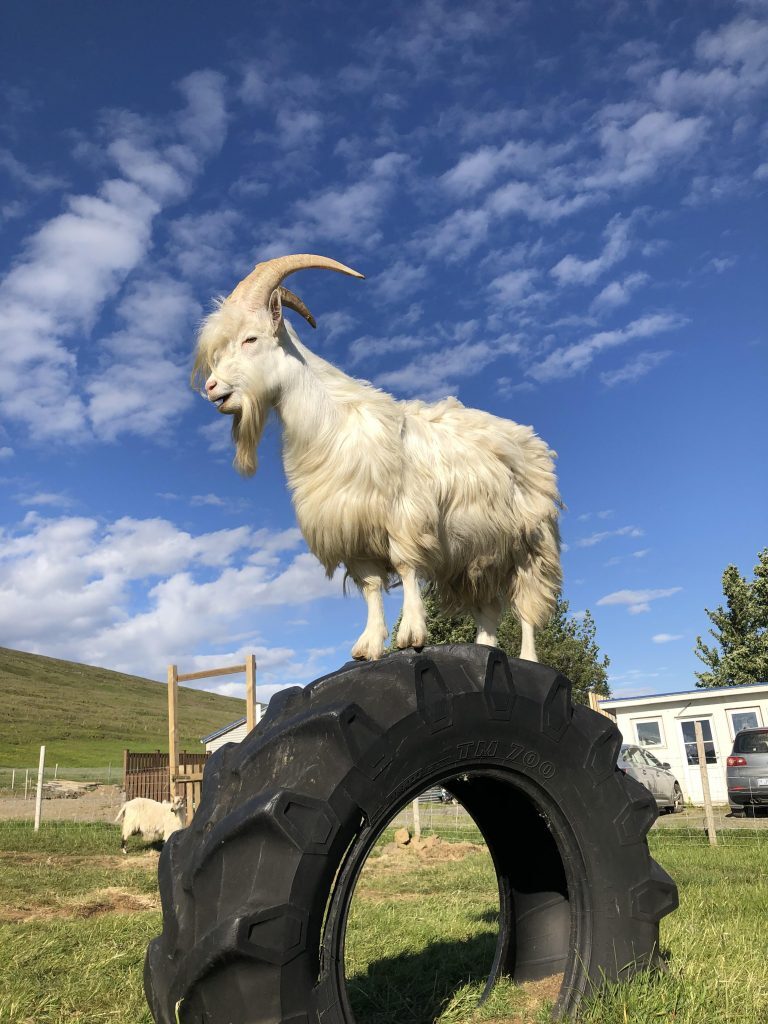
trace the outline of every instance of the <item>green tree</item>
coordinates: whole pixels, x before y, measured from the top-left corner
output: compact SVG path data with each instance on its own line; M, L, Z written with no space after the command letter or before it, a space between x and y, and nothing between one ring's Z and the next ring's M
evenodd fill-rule
M696 673L699 688L748 684L768 680L768 547L758 554L758 562L754 570L754 580L748 581L733 564L727 566L721 578L726 604L713 610L704 609L713 626L709 631L718 646L706 646L701 637L697 637L695 653L708 667L708 671Z
M601 657L596 638L596 626L589 610L579 619L568 616L568 602L559 596L553 615L549 623L536 636L537 653L541 662L554 668L566 675L573 683L573 699L587 705L590 690L603 697L611 696L607 678L607 671L610 661L606 654ZM434 596L427 591L424 596L429 644L470 643L474 641L476 629L470 616L445 616ZM501 621L497 636L500 648L511 657L518 657L521 643L520 622L509 612ZM390 649L395 649L399 617L393 629Z

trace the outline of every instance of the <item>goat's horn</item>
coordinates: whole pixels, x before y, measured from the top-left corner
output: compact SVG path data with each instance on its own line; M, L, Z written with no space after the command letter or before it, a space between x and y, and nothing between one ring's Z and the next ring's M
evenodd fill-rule
M295 254L270 260L257 264L253 271L235 287L229 298L247 302L253 308L263 308L267 306L272 291L281 284L282 280L290 274L302 269L316 268L332 270L358 278L364 278L362 274L330 258L309 254Z
M305 318L310 325L315 329L317 325L316 320L307 307L300 298L291 291L283 286L280 286L279 291L282 304L295 311Z

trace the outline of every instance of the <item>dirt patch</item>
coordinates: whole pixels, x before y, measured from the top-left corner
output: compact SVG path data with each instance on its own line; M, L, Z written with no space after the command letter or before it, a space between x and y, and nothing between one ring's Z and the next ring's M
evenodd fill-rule
M107 913L128 914L160 910L160 898L154 894L139 894L117 887L110 887L94 890L87 894L65 901L60 904L32 909L26 908L0 908L0 921L7 923L25 923L43 919L62 918L84 919Z
M468 856L487 852L487 847L483 844L467 842L448 842L435 835L422 839L413 838L405 845L395 842L385 845L374 862L381 862L397 865L406 865L415 861L434 863L458 862Z
M523 983L518 987L525 998L525 1006L517 1013L512 1016L486 1019L482 1024L531 1024L543 1006L554 1004L558 998L563 981L564 975L560 973L537 981Z
M117 785L98 785L91 789L86 788L76 791L70 789L65 792L74 793L70 798L46 799L42 807L42 821L76 821L91 822L98 821L113 822L123 801L123 792ZM31 791L26 800L21 796L0 798L0 820L34 820L35 808L35 791ZM66 783L68 787L80 785L76 783Z
M117 855L84 854L80 855L64 854L41 854L34 852L26 852L4 851L0 852L0 870L3 863L18 865L33 864L44 864L48 866L64 866L75 871L81 867L98 867L123 871L135 868L144 868L156 871L160 853L154 849L139 854Z

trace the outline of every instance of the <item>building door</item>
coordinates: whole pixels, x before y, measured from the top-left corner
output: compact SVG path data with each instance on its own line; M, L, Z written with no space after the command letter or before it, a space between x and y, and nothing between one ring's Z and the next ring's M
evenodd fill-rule
M710 718L700 718L709 785L712 802L718 803L727 801L723 766L714 742ZM696 718L680 721L684 746L688 791L693 802L699 804L703 803L703 793L695 731Z

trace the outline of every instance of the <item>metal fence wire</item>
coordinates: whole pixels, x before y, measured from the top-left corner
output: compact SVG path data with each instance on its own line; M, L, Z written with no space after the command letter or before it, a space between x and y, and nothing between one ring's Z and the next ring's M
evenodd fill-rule
M122 765L109 764L101 767L76 768L53 764L45 766L41 819L43 823L65 827L69 824L112 823L126 797L123 786ZM392 827L408 829L411 834L434 835L447 842L482 842L482 837L470 815L440 787L431 787L419 796L417 809L412 801L404 805L391 821ZM0 828L33 828L38 768L24 767L0 767ZM734 817L727 806L716 805L711 809L717 844L768 843L768 812L757 809L752 817ZM704 807L687 804L679 814L660 814L651 831L668 843L697 844L708 841L707 820Z

